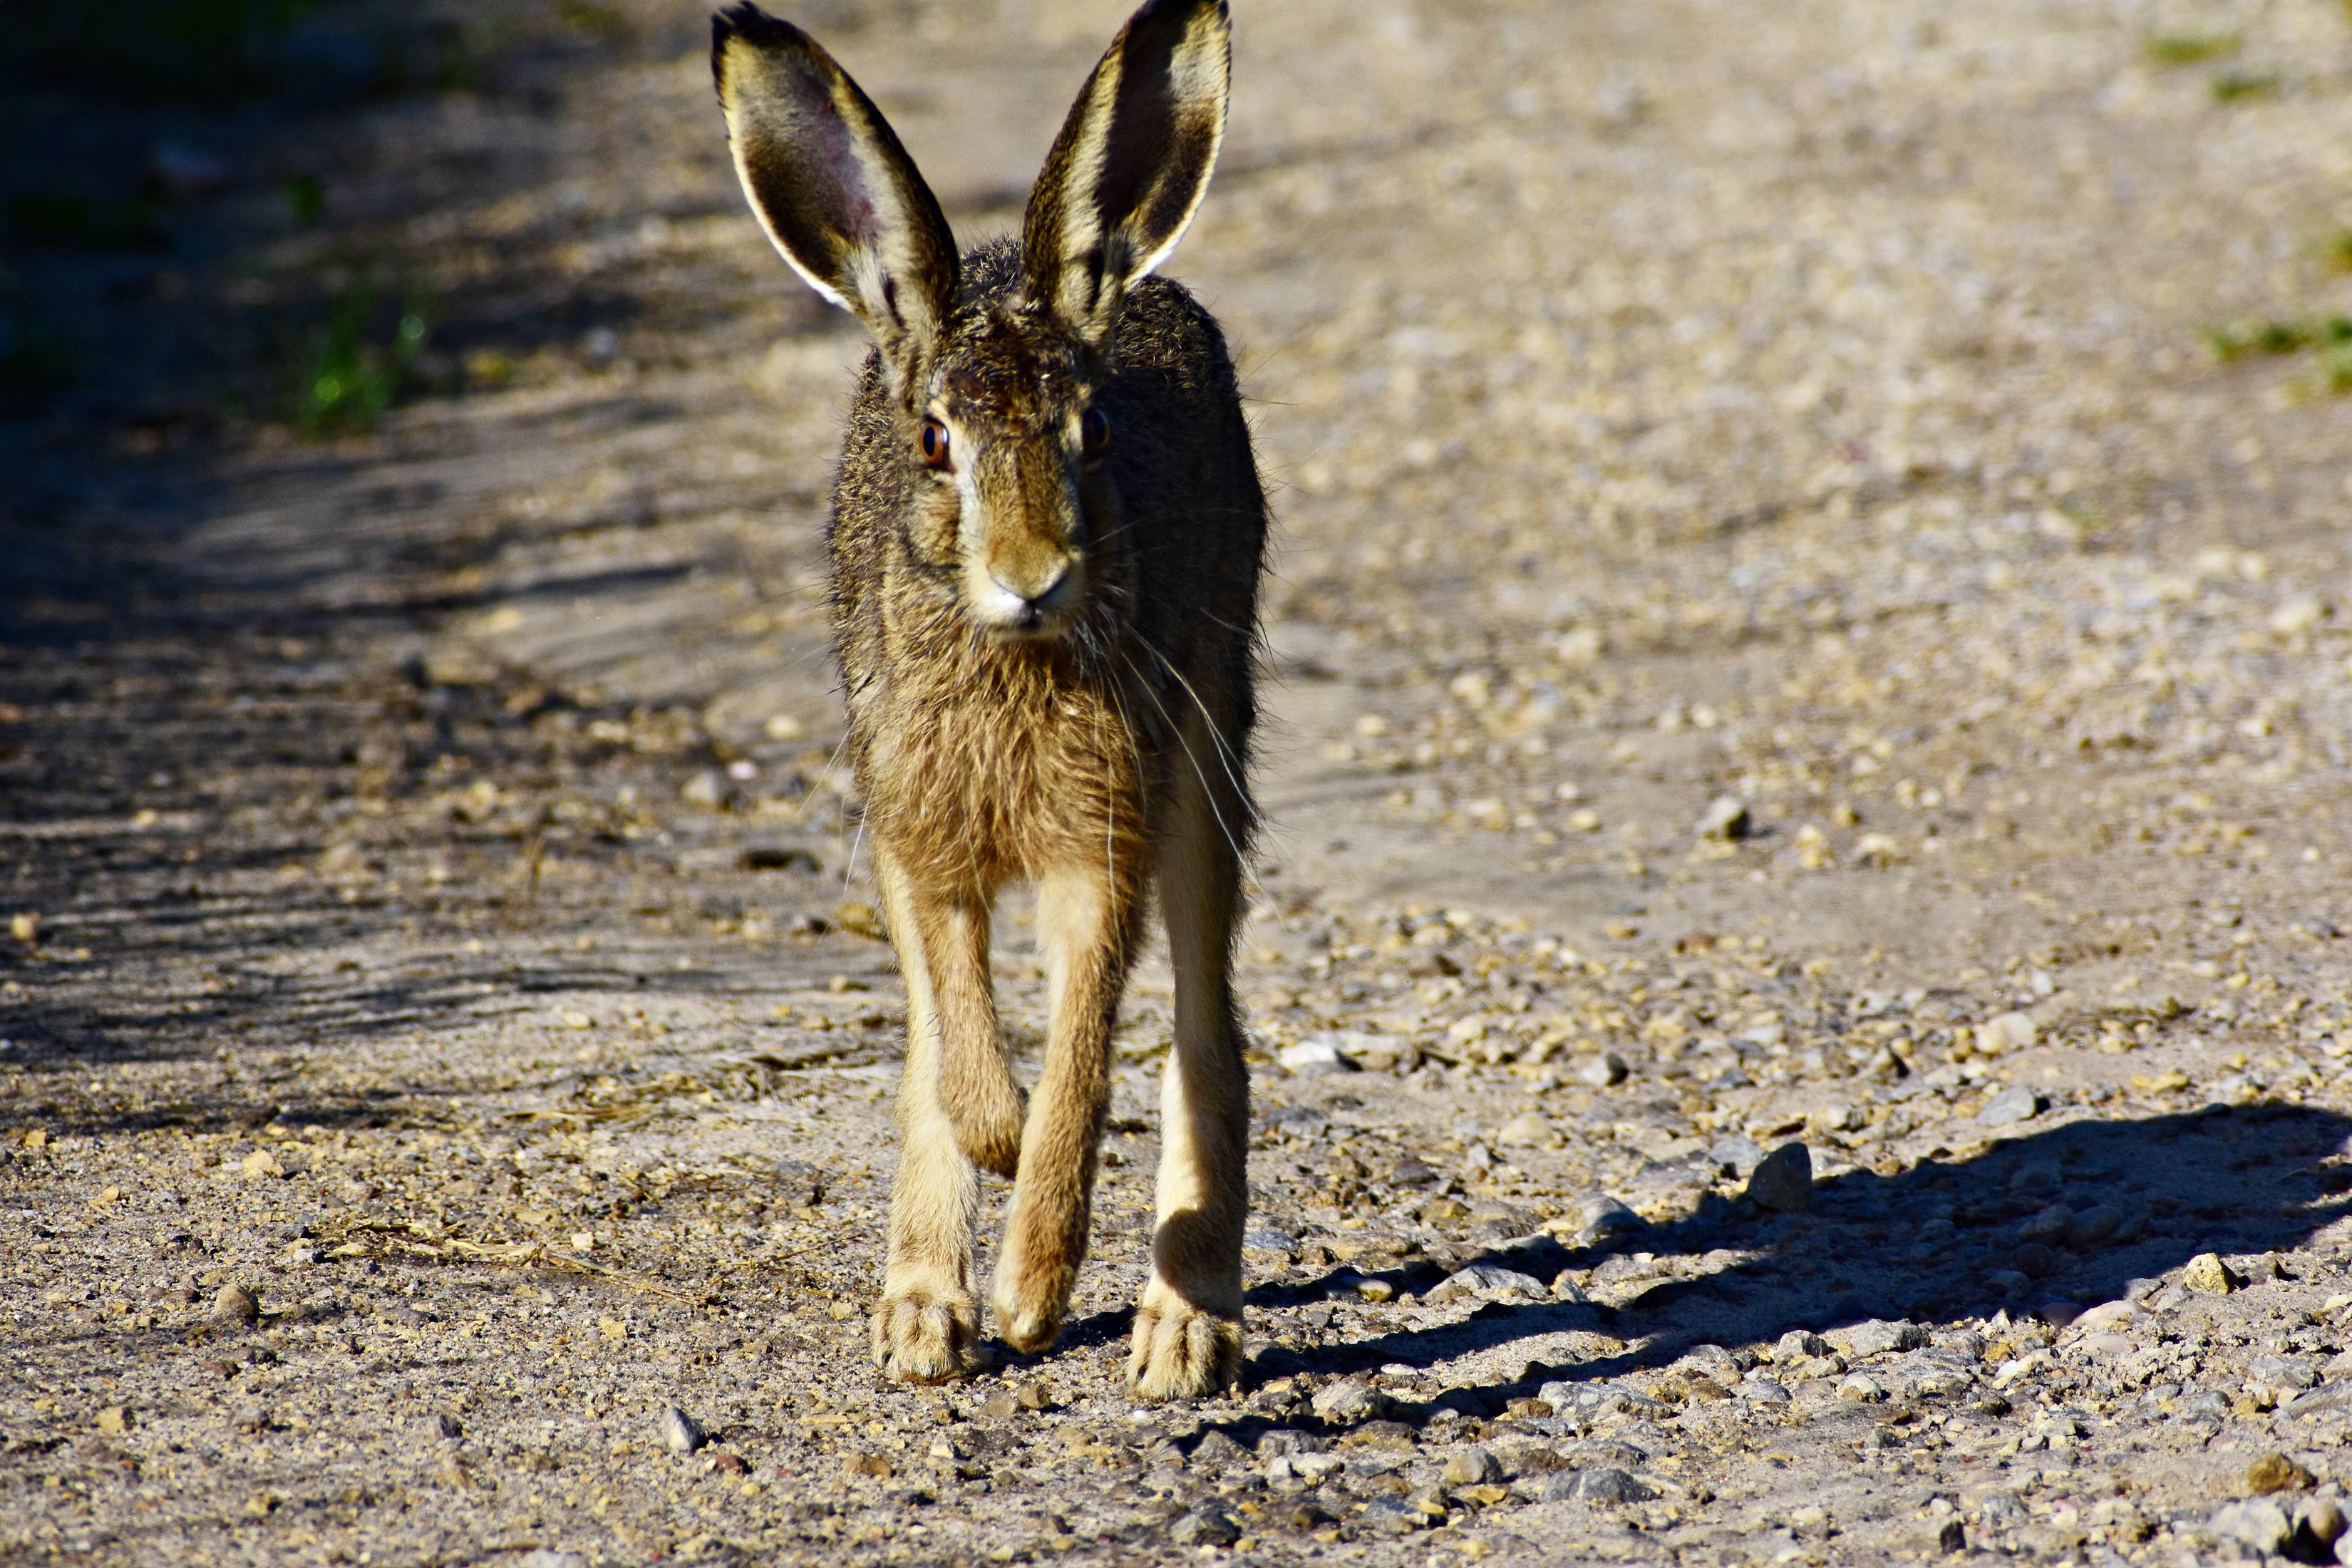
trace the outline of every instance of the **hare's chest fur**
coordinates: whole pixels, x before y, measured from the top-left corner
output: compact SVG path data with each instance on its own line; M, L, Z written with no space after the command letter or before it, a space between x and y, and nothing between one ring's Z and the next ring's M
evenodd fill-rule
M939 669L886 675L853 713L870 826L897 843L909 860L984 889L1073 864L1099 864L1141 839L1148 812L1142 759L1150 754L1149 742L1128 722L1130 705L1119 691L1016 651L1001 657L988 654Z

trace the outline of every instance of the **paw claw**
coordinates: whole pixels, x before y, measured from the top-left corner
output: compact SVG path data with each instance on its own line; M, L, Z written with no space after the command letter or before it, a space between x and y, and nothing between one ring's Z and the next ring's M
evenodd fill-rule
M1151 1402L1203 1397L1230 1387L1238 1380L1242 1357L1241 1325L1237 1318L1219 1317L1178 1300L1138 1307L1129 1363L1129 1378L1138 1398Z
M929 1383L952 1379L974 1368L977 1340L977 1311L970 1297L917 1290L887 1294L872 1319L875 1363L890 1376L904 1381Z

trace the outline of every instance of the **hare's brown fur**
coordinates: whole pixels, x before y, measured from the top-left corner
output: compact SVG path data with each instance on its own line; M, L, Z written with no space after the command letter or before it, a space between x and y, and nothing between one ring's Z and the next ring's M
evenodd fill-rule
M977 1342L978 1168L1015 1181L992 1296L1001 1333L1019 1350L1040 1350L1055 1337L1084 1252L1119 997L1156 889L1177 979L1176 1038L1163 1089L1163 1150L1153 1277L1139 1305L1129 1373L1147 1397L1197 1394L1231 1382L1239 1365L1247 1082L1228 973L1254 807L1246 784L1265 508L1230 360L1213 319L1179 285L1144 274L1189 218L1222 132L1224 17L1215 0L1150 0L1106 57L1049 160L1024 237L941 259L944 222L872 106L805 37L740 6L720 21L719 77L747 190L793 266L868 321L878 337L850 414L830 525L835 635L856 772L887 919L908 986L908 1043L884 1299L874 1321L877 1358L896 1375L929 1380L965 1369ZM1014 879L1035 883L1052 1014L1043 1074L1024 1110L1003 1054L989 978L990 913L999 889ZM862 206L833 194L850 184L876 195ZM877 206L911 215L896 226L873 220Z

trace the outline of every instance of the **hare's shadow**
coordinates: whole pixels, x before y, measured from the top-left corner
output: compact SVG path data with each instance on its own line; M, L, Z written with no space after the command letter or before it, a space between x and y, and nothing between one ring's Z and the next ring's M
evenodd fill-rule
M1559 1302L1486 1305L1463 1321L1300 1350L1275 1347L1255 1358L1253 1380L1298 1373L1341 1373L1397 1363L1424 1368L1568 1330L1601 1330L1637 1348L1595 1362L1528 1364L1514 1379L1450 1390L1429 1404L1495 1407L1552 1379L1601 1379L1672 1363L1695 1344L1769 1342L1792 1328L1818 1331L1873 1318L1937 1322L2064 1300L2086 1306L2116 1298L2205 1252L2241 1255L2293 1250L2347 1211L2352 1163L2342 1163L2352 1119L2317 1109L2263 1103L2129 1121L2082 1121L2005 1141L1962 1163L1925 1162L1886 1177L1861 1169L1819 1182L1806 1214L1778 1216L1710 1195L1689 1215L1576 1248L1545 1237L1501 1247L1457 1263L1487 1262L1550 1280L1562 1268L1597 1267L1633 1252L1687 1257L1729 1248L1744 1259L1712 1274L1666 1279L1615 1308ZM1253 1290L1252 1304L1273 1309L1348 1293L1367 1278L1423 1291L1447 1268L1420 1262L1371 1276L1349 1268ZM2021 1224L2053 1205L2119 1210L2119 1236L2071 1246L2021 1237Z

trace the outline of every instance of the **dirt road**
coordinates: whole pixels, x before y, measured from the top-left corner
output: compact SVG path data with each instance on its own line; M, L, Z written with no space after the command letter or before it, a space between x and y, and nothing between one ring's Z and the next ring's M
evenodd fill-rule
M5 426L11 598L0 638L0 1562L621 1563L719 1561L1874 1562L1967 1552L2095 1563L2328 1556L2352 1460L2352 351L2330 346L2352 173L2352 17L2318 2L2163 7L1598 0L1239 5L1234 133L1204 212L1171 266L1227 323L1285 531L1269 602L1268 832L1244 950L1257 1109L1246 1385L1199 1407L1134 1407L1119 1370L1147 1232L1169 986L1155 966L1130 997L1094 1258L1062 1346L938 1391L884 1384L866 1359L903 1010L835 748L816 530L858 336L776 263L732 189L692 5L650 0L520 29L479 78L272 133L214 122L226 183L187 206L174 258L26 263L93 278L86 329L124 351L47 416ZM895 121L966 239L1004 228L1116 6L829 0L811 17ZM268 353L250 325L367 277L430 303L416 385L373 430L320 441L202 411ZM1026 1068L1042 983L1014 921L997 970ZM324 172L325 221L288 220L283 182ZM2209 328L2282 351L2218 356Z

